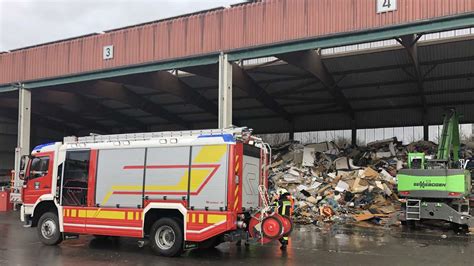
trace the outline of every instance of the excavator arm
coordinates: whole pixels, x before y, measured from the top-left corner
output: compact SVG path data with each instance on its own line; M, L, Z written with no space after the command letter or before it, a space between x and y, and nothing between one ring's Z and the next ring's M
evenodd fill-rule
M459 119L460 115L453 109L451 109L449 114L444 117L442 132L437 152L437 160L446 160L450 162L457 162L459 159L460 144L459 125Z

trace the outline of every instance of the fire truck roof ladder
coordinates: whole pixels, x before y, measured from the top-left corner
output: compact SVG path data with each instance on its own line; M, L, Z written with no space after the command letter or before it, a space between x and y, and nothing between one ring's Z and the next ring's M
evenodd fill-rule
M248 136L252 131L251 129L244 127L237 128L217 129L196 130L182 131L151 132L139 133L116 134L108 135L90 134L90 136L80 137L73 136L69 136L64 138L64 143L99 143L104 142L127 141L139 141L163 138L173 138L199 136L205 136L222 135L229 134L239 138Z

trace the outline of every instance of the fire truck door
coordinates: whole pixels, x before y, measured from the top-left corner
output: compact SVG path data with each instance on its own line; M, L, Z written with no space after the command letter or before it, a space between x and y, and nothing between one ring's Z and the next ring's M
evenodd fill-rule
M67 151L66 155L66 159L64 163L64 169L61 180L61 200L60 202L63 207L64 232L84 233L87 214L87 202L90 156L90 150L76 150L74 151Z
M244 145L243 158L243 165L242 184L243 188L242 197L242 207L247 209L252 208L258 208L260 200L258 189L260 182L260 168L261 170L260 161L260 149L253 146L248 145Z
M39 197L42 195L51 193L52 189L52 170L54 157L54 153L50 152L45 153L38 153L35 157L31 159L27 172L26 180L25 185L23 192L24 196L24 204L35 204Z

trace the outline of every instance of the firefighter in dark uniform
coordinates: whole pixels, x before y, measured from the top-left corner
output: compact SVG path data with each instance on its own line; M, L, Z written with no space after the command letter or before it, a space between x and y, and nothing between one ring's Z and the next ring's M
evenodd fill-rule
M278 189L274 199L279 214L283 216L287 216L290 220L293 213L293 200L290 193L285 189ZM288 236L285 236L279 239L281 245L280 249L285 250L288 244Z

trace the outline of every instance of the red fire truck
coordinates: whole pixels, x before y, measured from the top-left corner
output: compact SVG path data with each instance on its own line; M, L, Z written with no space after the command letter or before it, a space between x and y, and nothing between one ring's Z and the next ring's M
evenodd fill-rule
M249 240L255 239L264 244L291 232L291 222L288 218L278 215L268 203L266 193L268 161L270 156L270 147L252 134L248 128L231 128L233 129L125 134L113 135L93 135L85 137L66 137L63 142L50 143L35 147L30 156L21 158L20 175L24 182L22 194L21 220L37 228L39 238L45 245L57 245L64 239L84 234L99 236L133 237L148 243L157 254L168 256L177 256L187 249L208 246L214 246L224 241Z

